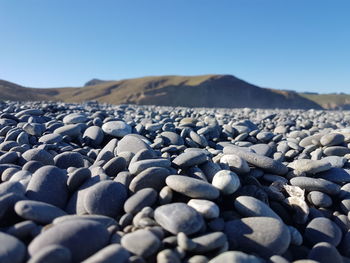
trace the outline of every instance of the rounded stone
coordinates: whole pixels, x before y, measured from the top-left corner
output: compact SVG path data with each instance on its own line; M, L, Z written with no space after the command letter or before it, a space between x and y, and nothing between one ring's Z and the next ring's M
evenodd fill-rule
M54 162L56 166L62 169L66 169L70 167L74 167L79 168L84 166L84 162L83 158L81 154L77 152L64 152L59 154L54 157Z
M241 263L261 263L265 262L265 261L255 256L244 253L240 251L228 251L218 255L209 261L209 263L226 263L230 262Z
M34 256L46 247L53 245L60 245L66 247L71 253L73 262L79 262L87 258L107 245L109 241L109 233L102 224L87 220L78 219L65 222L55 225L41 233L32 240L28 247L28 251L31 256Z
M32 200L45 202L52 205L56 206L60 208L64 208L66 204L68 197L67 176L64 170L58 168L54 166L43 166L36 171L32 176L27 188L26 196Z
M162 167L167 168L171 166L171 162L167 159L150 159L146 160L142 160L134 162L129 166L129 170L131 174L138 174L147 169L153 167Z
M126 135L131 133L132 131L132 127L123 121L111 121L106 123L105 122L102 126L102 130L107 134L116 137L123 137Z
M196 210L189 206L183 203L172 203L161 206L157 207L154 212L154 217L157 223L165 229L173 234L178 234L179 232L183 232L187 235L190 235L199 231L203 227L204 221L202 217Z
M307 195L307 199L314 205L318 207L330 207L332 204L333 203L331 197L328 195L322 192L316 191L312 191Z
M165 180L170 173L168 169L161 167L151 167L141 172L134 177L130 183L129 188L132 192L135 192L140 190L144 188L152 188L156 190L156 191L160 191L165 184Z
M345 138L344 135L343 135L339 133L328 133L330 134L326 134L321 137L320 142L323 146L331 146L338 145L343 143Z
M213 202L208 200L196 199L191 199L187 204L191 207L193 208L205 218L208 219L214 219L218 217L219 217L220 211L219 207Z
M181 168L185 168L197 165L199 165L207 161L207 155L200 151L189 151L181 154L174 159L172 163L176 166Z
M51 133L53 134L47 134L40 137L38 141L42 143L48 144L52 144L61 142L63 140L63 136L59 134Z
M226 235L224 233L220 232L212 232L214 233L209 233L193 238L192 240L196 246L190 251L201 254L218 249L224 247L227 241Z
M59 245L51 245L42 249L37 253L30 258L28 262L29 263L44 263L42 262L49 263L58 263L71 262L71 252L66 247Z
M26 248L24 244L21 241L14 237L10 235L0 232L0 262L5 263L21 263L24 261L26 254Z
M192 198L207 199L211 200L215 199L219 197L220 193L214 186L204 181L186 176L176 175L171 175L166 178L166 184L173 190L187 196Z
M314 245L320 242L327 242L331 244L336 247L340 242L342 237L342 233L340 229L334 222L327 218L321 217L317 217L310 221L308 225L306 226L304 234L305 239L311 244Z
M330 262L335 263L342 263L343 261L342 257L334 246L329 243L325 242L320 242L315 245L310 251L308 255L308 259L314 260L321 263L326 263Z
M143 149L149 150L152 148L140 138L136 136L132 135L126 135L118 142L117 149L117 153L118 155L123 152L131 152L134 154L135 154L141 150L145 150Z
M298 177L295 177L290 180L290 184L294 186L298 186L303 189L307 191L318 191L332 195L337 195L340 191L340 186L327 180L322 179L318 178L314 178L301 176L296 176Z
M130 253L119 244L111 244L100 250L85 260L84 261L83 263L115 263L113 262L120 263L126 263L130 262L128 260L130 256Z
M218 189L224 194L226 195L231 194L237 191L241 184L240 185L240 180L238 176L233 172L229 170L221 170L215 174L212 181L212 185Z
M83 139L87 142L88 142L88 145L95 146L95 147L100 145L103 142L104 136L103 130L98 126L89 126L85 131L83 135Z
M124 212L134 214L140 211L145 207L151 207L157 200L158 193L153 189L151 188L145 188L143 189L138 191L130 197L128 198L124 204Z
M131 233L125 234L121 239L121 245L129 251L136 255L146 258L156 253L160 247L161 243L157 236L150 231L145 229L141 229L135 231Z
M63 119L63 123L68 124L85 123L88 119L86 115L81 113L73 113L66 115Z
M35 148L27 151L22 154L22 157L26 162L31 161L37 161L42 163L45 165L52 165L54 164L54 160L52 155L46 151L41 149Z
M220 159L220 163L223 163L228 165L232 171L233 171L240 174L240 173L245 174L243 173L248 173L250 170L248 163L242 158L236 155L232 154L224 154Z
M127 198L127 192L125 186L119 183L112 181L102 181L92 186L88 189L84 199L84 204L85 208L89 214L95 214L109 216L113 218L117 217L121 213L124 203Z
M263 202L253 197L249 196L238 196L234 202L234 206L237 211L242 215L245 217L271 217L280 220L282 219L267 205Z
M263 257L267 258L275 254L279 255L284 253L288 248L291 240L290 233L286 225L280 220L270 217L249 217L226 222L225 231L229 242L232 248L237 248L248 253L255 253Z

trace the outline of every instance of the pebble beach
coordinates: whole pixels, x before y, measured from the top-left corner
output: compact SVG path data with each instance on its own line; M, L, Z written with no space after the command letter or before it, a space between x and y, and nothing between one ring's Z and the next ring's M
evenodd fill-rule
M73 263L77 262L94 263L141 263L145 262L174 263L226 263L230 262L277 263L350 262L350 111L255 109L196 108L101 104L90 102L80 104L51 102L19 102L3 101L0 107L0 263Z

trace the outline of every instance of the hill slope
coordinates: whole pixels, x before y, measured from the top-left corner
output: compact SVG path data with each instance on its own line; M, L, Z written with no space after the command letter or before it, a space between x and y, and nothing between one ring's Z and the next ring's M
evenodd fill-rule
M307 109L311 108L320 109L321 107L316 103L293 92L261 88L246 82L230 75L203 75L201 76L161 76L138 78L115 81L90 83L86 86L81 88L61 88L41 89L27 88L5 81L0 81L0 99L21 100L57 100L69 102L80 102L90 100L96 100L100 102L105 102L113 104L120 104L124 103L133 104L176 106L199 107L226 107L230 108L237 107L268 108L294 108Z
M348 94L318 94L300 93L300 95L306 98L315 102L323 107L323 108L328 109L337 109L350 110L350 95Z

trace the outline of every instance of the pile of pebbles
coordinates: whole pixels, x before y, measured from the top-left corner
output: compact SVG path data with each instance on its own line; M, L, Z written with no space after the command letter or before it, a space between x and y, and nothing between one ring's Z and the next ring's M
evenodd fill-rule
M129 262L186 262L190 263L263 262L283 263L288 262L350 262L350 164L350 112L324 111L237 109L198 109L124 105L114 106L91 102L80 104L37 102L20 103L7 101L0 104L0 263Z

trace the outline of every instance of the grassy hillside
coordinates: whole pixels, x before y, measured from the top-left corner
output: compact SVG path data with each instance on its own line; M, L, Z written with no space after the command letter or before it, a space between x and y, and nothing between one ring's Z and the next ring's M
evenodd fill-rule
M93 100L114 104L120 104L124 103L135 104L199 107L243 107L266 108L320 108L320 106L306 98L299 96L296 92L291 92L261 88L246 82L230 75L203 75L199 76L157 76L111 81L106 82L93 80L86 87L72 88L62 88L40 89L27 88L5 81L0 81L0 99L19 100L48 100L72 102L79 102Z
M335 109L337 108L350 109L350 95L348 94L316 94L300 93L300 95L306 98L315 102L323 107L323 108L328 109Z

